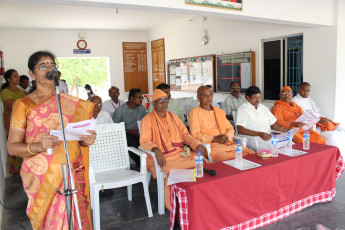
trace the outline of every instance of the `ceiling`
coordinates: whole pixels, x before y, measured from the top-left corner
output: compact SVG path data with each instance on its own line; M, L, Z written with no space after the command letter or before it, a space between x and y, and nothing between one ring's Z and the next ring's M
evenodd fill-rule
M0 24L0 28L40 29L94 29L117 30L148 30L164 24L182 17L184 18L188 15L163 12L153 11L99 7L89 7L81 6L42 4L34 3L14 2L0 1L1 17Z

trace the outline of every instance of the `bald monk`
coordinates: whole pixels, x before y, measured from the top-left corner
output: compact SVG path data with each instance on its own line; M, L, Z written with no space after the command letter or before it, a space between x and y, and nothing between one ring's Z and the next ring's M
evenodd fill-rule
M156 89L153 94L152 98L154 110L142 119L141 127L140 142L141 147L147 150L154 152L158 164L163 172L167 174L172 169L180 169L195 168L195 156L197 151L201 151L203 156L207 156L207 151L201 144L201 142L190 135L186 127L181 120L176 114L167 111L169 100L167 94L160 89ZM154 160L149 154L147 157L147 169L151 172L153 177L156 178L156 174ZM167 184L167 178L166 176L165 189L165 204L167 209L170 209L170 188ZM184 157L179 154L183 153L184 142L196 151L191 153L188 157Z
M204 86L199 86L197 93L197 97L201 105L192 109L189 114L189 125L190 131L193 137L197 138L200 142L211 144L211 153L210 155L215 162L227 160L235 158L235 153L236 143L233 143L234 130L231 124L226 117L225 111L211 105L213 100L213 93L208 87ZM247 148L243 148L243 155L254 153L255 152Z
M292 97L292 89L288 86L284 86L280 92L280 100L276 101L272 110L273 115L277 118L277 122L281 127L292 128L301 127L305 124L301 122L296 122L296 119L301 116L304 112L301 107L300 107L295 103L291 101ZM318 143L325 144L325 142L321 135L314 131L309 130L310 136L310 141ZM297 133L294 135L293 140L294 143L303 143L303 135L305 131L303 129L299 129Z
M292 98L292 102L294 102L303 109L304 112L308 110L310 110L321 118L320 119L316 126L320 128L321 131L331 131L335 130L338 125L339 127L339 124L323 116L319 113L319 109L315 103L309 96L310 91L311 87L309 83L307 82L302 82L298 89L298 94L294 97Z

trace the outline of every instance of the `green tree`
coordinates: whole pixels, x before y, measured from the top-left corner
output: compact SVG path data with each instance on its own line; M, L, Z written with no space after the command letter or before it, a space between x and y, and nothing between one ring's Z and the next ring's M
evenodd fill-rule
M89 84L92 86L98 86L103 87L107 81L108 58L57 58L58 65L60 66L59 70L62 72L61 79L65 79L68 85L72 86L75 78L78 77L79 79L79 86L84 86L85 84Z

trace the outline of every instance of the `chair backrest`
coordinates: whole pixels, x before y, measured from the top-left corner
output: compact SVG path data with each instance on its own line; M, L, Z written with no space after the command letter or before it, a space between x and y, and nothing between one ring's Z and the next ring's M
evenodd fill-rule
M93 168L94 172L101 171L105 171L113 169L124 168L129 168L129 159L128 148L126 139L125 126L123 122L119 123L107 124L96 124L95 129L97 136L96 140L94 144L90 146L89 151L89 161Z

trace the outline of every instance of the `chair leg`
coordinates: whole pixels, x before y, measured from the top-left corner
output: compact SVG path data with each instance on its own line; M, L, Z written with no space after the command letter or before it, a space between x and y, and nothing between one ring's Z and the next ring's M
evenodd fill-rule
M151 173L149 172L147 172L147 179L148 187L150 185L151 175Z
M127 186L127 190L128 200L131 201L132 201L132 185L128 185L130 186Z
M99 193L100 189L93 188L94 193L93 194L93 203L94 201L93 208L93 222L94 230L100 230L100 210Z
M165 213L165 202L164 195L165 197L164 190L164 177L160 172L160 175L157 175L157 181L158 199L158 213L162 215Z
M151 217L153 216L151 203L149 194L147 181L146 178L145 178L143 182L143 186L145 199L148 213L148 216Z

